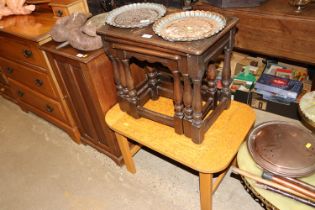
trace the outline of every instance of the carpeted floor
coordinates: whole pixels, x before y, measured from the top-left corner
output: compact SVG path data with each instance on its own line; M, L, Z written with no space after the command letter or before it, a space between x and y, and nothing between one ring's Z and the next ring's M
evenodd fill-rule
M74 143L66 133L49 123L30 113L24 113L14 104L0 97L0 209L5 210L111 210L195 210L199 209L199 201L198 176L193 172L161 157L148 150L142 150L136 154L135 159L137 170L135 175L128 173L124 167L120 168L106 156L96 151L90 147ZM262 209L243 188L239 181L231 177L229 172L214 195L213 209L218 210L257 210ZM257 123L269 120L293 120L276 115L256 110L257 116Z

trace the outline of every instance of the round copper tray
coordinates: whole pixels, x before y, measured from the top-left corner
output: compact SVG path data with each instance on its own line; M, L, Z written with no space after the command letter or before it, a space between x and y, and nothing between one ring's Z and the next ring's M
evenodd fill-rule
M174 13L166 16L160 19L154 23L153 28L154 32L161 37L166 40L171 41L192 41L207 38L212 36L220 31L225 27L226 23L226 19L221 15L217 13L206 11L200 11L197 10L193 11L189 11Z
M250 133L247 143L248 149L255 162L264 169L278 175L289 177L300 177L308 175L315 171L315 139L311 132L302 127L291 123L279 121L265 122L255 127Z

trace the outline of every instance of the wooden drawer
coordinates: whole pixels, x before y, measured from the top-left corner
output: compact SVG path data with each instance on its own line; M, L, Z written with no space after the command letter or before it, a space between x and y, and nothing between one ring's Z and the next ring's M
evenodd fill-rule
M60 7L54 7L56 6L52 7L53 12L56 17L61 17L68 16L69 14L68 10L66 9L68 8Z
M26 86L13 80L12 81L9 77L9 82L12 89L12 92L16 99L30 105L47 114L64 122L66 122L66 117L64 112L63 112L61 104L54 100L36 92L32 90Z
M0 58L0 65L2 68L2 70L7 77L17 81L24 84L28 86L32 89L37 91L50 97L57 98L57 94L50 79L49 78L48 74L44 72L38 71L28 67L24 65L24 66L17 63L15 63L6 59Z
M12 100L13 96L11 90L8 85L3 85L5 84L0 83L0 95L1 95L5 96L10 97L8 98Z
M82 0L51 0L51 2L49 4L53 10L54 16L59 17L68 16L76 12L79 12L88 14L89 12L87 4Z
M0 55L1 57L5 57L12 60L20 62L25 62L48 69L47 68L47 66L45 58L43 52L38 48L38 44L35 42L17 38L13 39L9 37L4 36L0 36Z

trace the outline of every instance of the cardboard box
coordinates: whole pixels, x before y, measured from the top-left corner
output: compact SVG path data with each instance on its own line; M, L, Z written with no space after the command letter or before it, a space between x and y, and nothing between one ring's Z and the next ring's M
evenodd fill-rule
M298 120L299 119L298 108L298 103L294 102L288 103L289 104L279 103L275 102L264 99L262 95L252 91L250 92L236 91L234 94L234 100L247 104L254 108L265 111L277 114L283 116Z

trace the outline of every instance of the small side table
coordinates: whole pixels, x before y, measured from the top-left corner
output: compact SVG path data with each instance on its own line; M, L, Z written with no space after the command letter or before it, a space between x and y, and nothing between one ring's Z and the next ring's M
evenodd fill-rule
M110 58L113 64L115 76L115 82L118 95L118 101L121 109L136 118L144 117L172 127L174 128L176 133L184 135L192 139L195 143L199 144L203 141L205 133L221 113L230 106L230 99L231 95L229 86L231 79L230 61L234 40L235 26L239 19L232 17L228 17L225 28L217 34L209 38L190 42L172 42L164 40L153 32L151 25L138 29L131 29L119 28L106 25L97 30L102 37L105 51ZM172 107L175 111L173 116L166 116L158 112L153 112L147 109L142 106L150 99L156 100L161 96L169 98L174 101L174 106ZM136 86L130 68L130 64L133 59L142 62L145 66L144 70L147 75L147 80ZM216 69L213 62L221 52L224 52L224 66L222 72L222 90L219 92L216 87ZM155 64L160 64L158 69Z
M232 101L231 106L228 110L224 111L205 134L205 138L202 144L195 144L188 138L183 135L176 134L171 127L155 122L145 118L136 119L124 112L120 110L119 105L116 105L107 112L105 119L110 128L114 130L128 171L132 173L136 172L135 164L131 156L135 153L134 148L130 151L129 146L128 138L159 153L199 172L200 182L200 201L202 210L212 210L212 194L217 188L224 177L241 144L255 121L255 112L247 105ZM172 115L172 100L161 97L158 101L150 100L144 107L155 110L167 115ZM215 172L220 174L213 184L212 179Z

